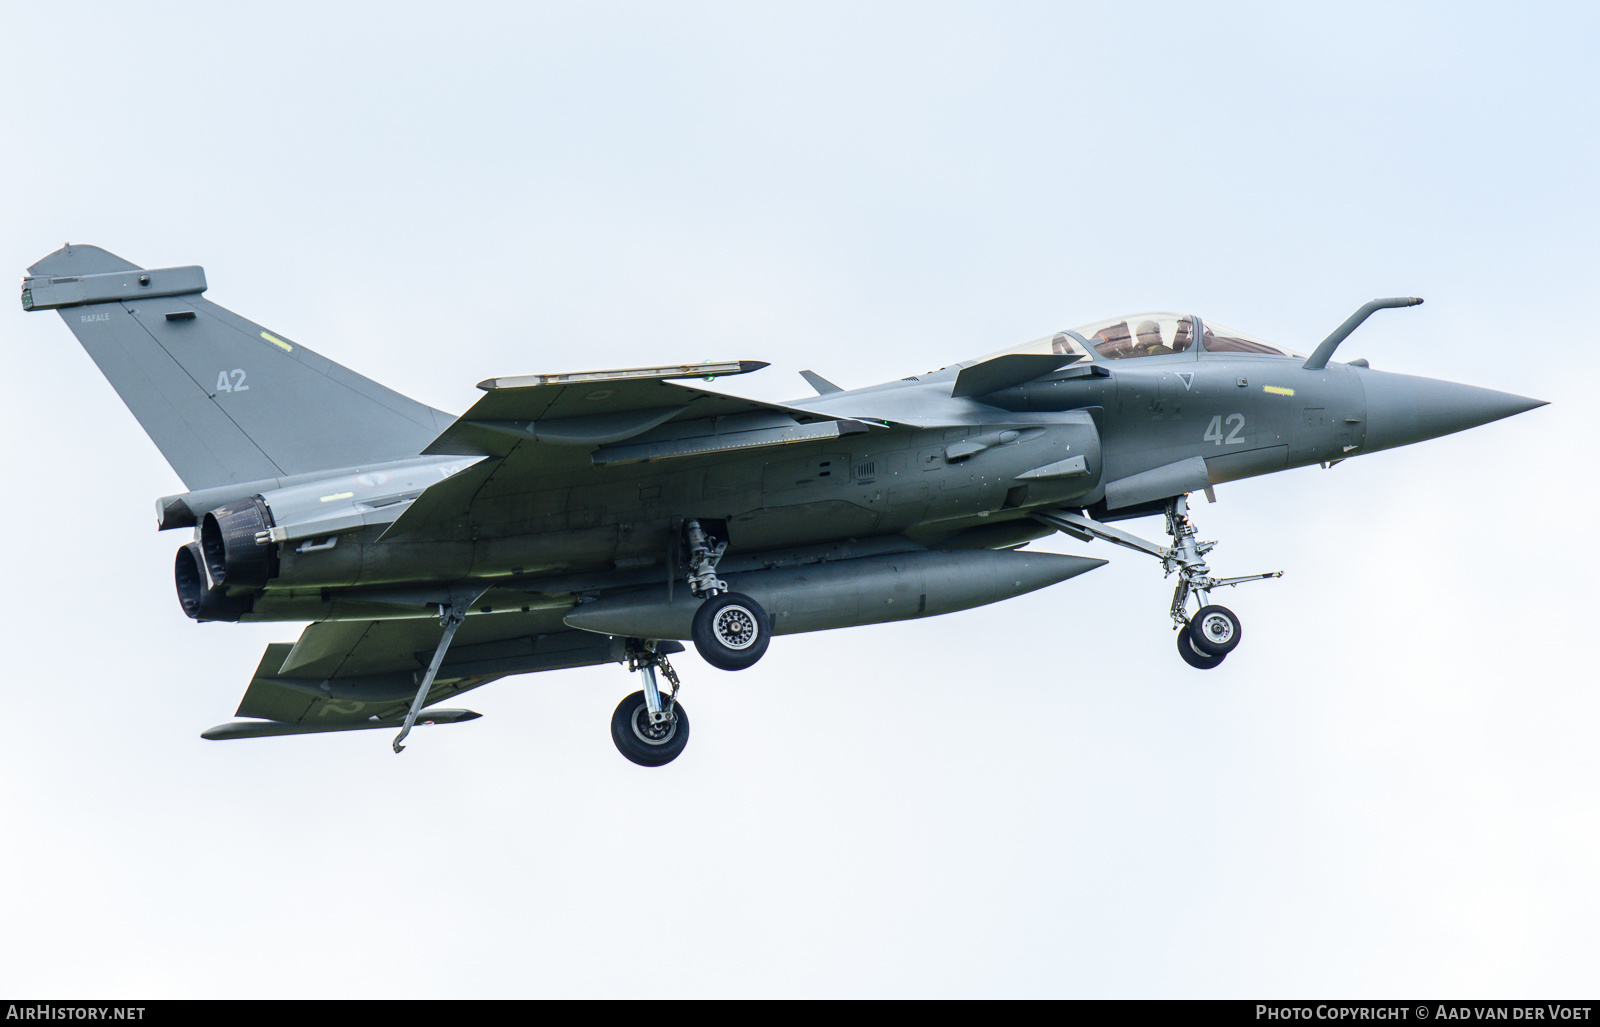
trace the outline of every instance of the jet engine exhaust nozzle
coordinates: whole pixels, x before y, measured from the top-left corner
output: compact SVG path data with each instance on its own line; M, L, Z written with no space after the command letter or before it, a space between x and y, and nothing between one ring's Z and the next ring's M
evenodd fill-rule
M176 591L183 611L190 618L199 621L236 622L253 607L253 596L229 596L227 588L220 586L210 587L207 577L200 545L192 542L179 548L176 555L174 571Z
M212 583L217 586L264 586L275 571L272 546L259 543L256 536L274 526L272 514L262 497L258 495L242 501L221 506L205 514L201 521L200 547L205 569Z

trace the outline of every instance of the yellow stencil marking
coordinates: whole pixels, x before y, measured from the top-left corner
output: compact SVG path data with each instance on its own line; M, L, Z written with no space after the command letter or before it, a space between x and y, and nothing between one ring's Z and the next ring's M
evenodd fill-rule
M292 345L266 331L262 331L259 336L266 341L280 348L286 352L292 352Z
M353 492L343 492L320 497L320 501L325 503L327 502L353 498Z
M1265 392L1276 395L1291 396L1295 396L1295 390L1291 388L1267 385L1263 387Z

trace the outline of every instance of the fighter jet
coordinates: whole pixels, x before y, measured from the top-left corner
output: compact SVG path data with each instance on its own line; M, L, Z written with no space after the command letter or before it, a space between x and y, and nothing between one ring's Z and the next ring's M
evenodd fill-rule
M1221 665L1243 638L1240 617L1213 599L1214 591L1282 573L1215 576L1206 560L1215 543L1199 540L1187 497L1225 482L1359 456L1460 431L1544 405L1517 395L1330 361L1339 344L1377 309L1418 305L1420 298L1373 299L1306 355L1188 314L1148 313L1102 321L899 380L851 390L802 371L815 393L783 404L735 397L696 383L763 369L765 362L734 361L486 378L472 408L455 417L403 396L208 300L203 267L141 268L98 247L69 244L30 267L20 294L24 310L57 310L189 490L156 500L157 528L194 530L174 559L180 609L197 622L311 621L294 643L268 645L232 721L202 732L210 740L390 727L397 753L415 724L469 721L478 713L435 705L505 676L615 663L638 675L640 687L615 708L610 733L621 755L641 766L664 766L685 750L690 726L670 658L690 640L707 664L729 672L756 666L775 636L933 616L993 603L1075 578L1106 561L1024 548L1055 532L1145 553L1177 584L1169 607L1179 658L1200 671ZM1115 522L1162 516L1167 540L1143 539Z

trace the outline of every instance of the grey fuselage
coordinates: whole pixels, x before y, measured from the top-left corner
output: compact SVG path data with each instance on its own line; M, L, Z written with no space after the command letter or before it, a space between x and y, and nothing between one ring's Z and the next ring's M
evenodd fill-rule
M1335 363L1314 371L1285 356L1191 353L1081 363L984 397L951 398L951 384L964 364L903 381L795 401L810 411L891 422L839 437L739 452L600 465L582 448L546 450L536 473L497 473L486 481L469 513L419 536L378 539L405 501L388 501L367 472L345 471L301 485L361 502L370 526L316 540L278 543L276 572L244 620L316 620L419 615L420 611L391 605L408 585L473 583L489 587L482 609L570 604L578 597L665 582L673 572L671 552L685 517L725 526L729 568L764 565L762 555L831 544L844 556L913 548L1002 550L1050 533L1029 514L1051 508L1085 509L1105 521L1155 512L1163 498L1226 481L1340 459L1447 433L1514 412L1517 396ZM717 427L681 421L629 439L630 446ZM1082 471L1067 476L1027 478L1029 471L1082 456ZM403 463L438 478L449 457L421 457ZM914 428L892 420L899 414L938 426Z

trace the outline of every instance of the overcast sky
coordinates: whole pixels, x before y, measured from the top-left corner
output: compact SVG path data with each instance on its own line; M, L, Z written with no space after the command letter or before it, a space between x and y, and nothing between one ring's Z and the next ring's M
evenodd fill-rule
M0 42L0 248L15 273L67 241L97 244L143 266L205 265L213 300L420 400L460 412L484 377L720 358L767 359L773 367L725 386L769 398L804 396L803 367L852 387L897 378L1120 312L1178 309L1305 351L1369 297L1414 293L1426 306L1380 313L1342 347L1341 358L1540 397L1551 407L1404 450L1222 486L1195 514L1218 573L1287 572L1226 597L1244 622L1244 645L1211 674L1180 663L1165 612L1171 593L1153 560L1060 536L1035 547L1111 558L1093 574L1000 605L930 620L777 639L758 668L732 675L680 658L695 735L683 758L659 771L625 763L608 739L610 711L636 684L618 666L513 678L470 694L481 721L420 730L398 758L386 732L212 743L198 732L230 718L266 643L294 640L302 625L196 625L180 613L170 574L180 534L153 530L152 499L183 488L56 314L4 313L0 393L5 459L0 738L0 994L48 996L1579 996L1596 992L1600 918L1594 535L1600 255L1600 18L1591 4L820 4L9 5Z

